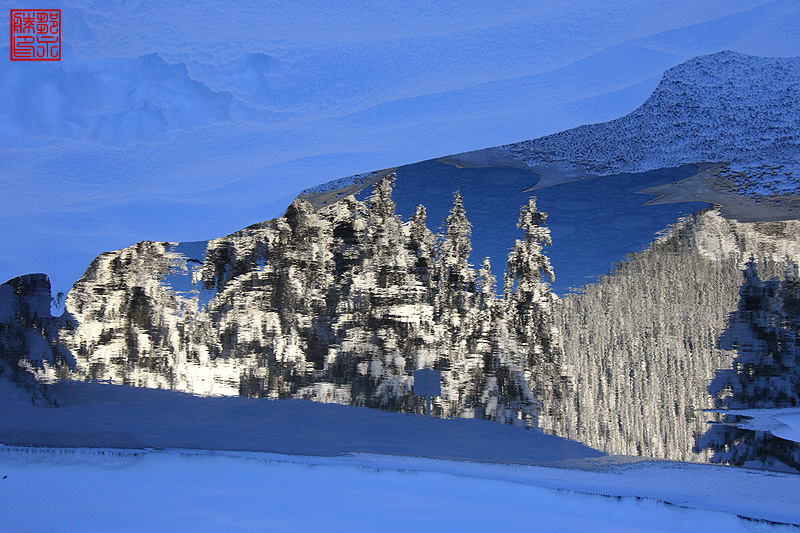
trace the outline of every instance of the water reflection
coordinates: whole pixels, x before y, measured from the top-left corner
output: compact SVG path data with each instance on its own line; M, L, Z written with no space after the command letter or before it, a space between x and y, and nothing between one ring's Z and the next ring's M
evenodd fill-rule
M610 452L685 460L797 468L797 444L729 426L708 424L731 422L703 409L750 406L779 407L798 404L798 318L796 270L800 249L800 226L797 221L745 224L722 219L713 210L686 218L647 250L618 265L613 274L585 287L582 293L562 299L559 326L563 333L567 363L572 366L576 390L567 418L543 421L549 430Z
M193 246L146 242L98 257L69 294L57 336L43 341L70 350L70 365L43 365L50 378L96 380L214 395L299 398L422 413L425 401L413 396L412 370L428 367L443 371L442 395L433 402L434 415L484 418L508 423L531 424L611 453L778 468L798 468L798 444L732 427L731 420L706 409L797 406L800 395L800 293L796 266L800 253L800 222L743 223L722 219L713 209L687 216L650 244L577 293L558 299L538 285L512 309L495 295L497 278L489 264L473 270L458 262L440 263L422 212L417 210L403 230L388 200L378 209L347 198L317 214L301 203L293 204L283 219L255 225L229 236ZM599 180L562 184L572 192L560 203L558 187L548 190L550 218L559 259L552 261L557 279L572 257L609 247L566 235L568 225L592 225L593 235L630 244L647 238L690 206L664 206L627 208L627 196L598 218L595 203L575 200L581 191L596 197ZM492 212L509 219L509 202L518 215L519 189L511 188L495 210L477 207L473 225L493 225ZM653 184L630 175L618 181L629 189ZM587 276L586 262L575 261L572 279ZM483 235L506 252L514 243ZM399 212L408 198L398 185ZM601 264L622 251L600 253ZM643 215L640 210L660 209L658 216ZM495 271L502 271L503 261L495 259Z
M571 182L526 192L539 179L533 172L515 168L460 168L435 161L427 161L398 168L395 195L398 213L408 220L417 204L426 205L430 227L434 229L448 216L452 191L460 189L467 214L473 225L472 244L472 262L478 266L484 257L489 257L497 270L501 271L513 242L509 242L519 215L519 207L535 194L540 209L548 214L548 223L554 244L546 250L556 274L551 290L560 295L566 293L570 287L578 287L608 271L609 267L630 253L644 249L653 239L655 235L680 217L711 206L702 202L686 202L643 206L653 196L638 194L639 190L690 177L697 170L694 165ZM502 278L497 283L502 290Z

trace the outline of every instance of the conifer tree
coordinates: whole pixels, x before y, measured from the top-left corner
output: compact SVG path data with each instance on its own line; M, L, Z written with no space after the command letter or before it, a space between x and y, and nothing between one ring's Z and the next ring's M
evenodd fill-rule
M414 268L414 272L418 280L429 293L434 287L435 281L434 277L435 271L435 249L434 251L436 236L427 228L426 221L427 216L425 207L422 204L416 207L407 227L411 257L415 259Z
M526 360L516 361L524 370L534 396L543 403L544 415L549 416L559 416L556 411L561 409L563 398L568 394L569 384L561 369L563 353L558 332L555 326L554 309L556 298L550 291L549 282L554 281L554 274L548 258L543 253L543 247L552 244L549 230L545 225L547 214L537 211L535 198L530 198L527 205L522 206L517 227L525 232L523 238L516 241L508 257L504 288L506 311L510 328L518 334L520 348L526 356Z
M472 302L471 300L474 293L475 273L471 268L468 259L471 252L471 237L472 225L467 219L463 204L463 198L457 190L454 194L453 206L444 222L444 234L438 246L436 260L438 279L438 291L437 306L440 311L446 308L452 311L457 311L462 315L466 313Z

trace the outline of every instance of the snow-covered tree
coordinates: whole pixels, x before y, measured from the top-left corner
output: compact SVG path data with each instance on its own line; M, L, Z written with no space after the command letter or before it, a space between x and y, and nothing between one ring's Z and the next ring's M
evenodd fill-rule
M436 283L435 274L435 250L436 236L428 228L426 224L427 220L426 208L422 205L418 205L415 209L413 214L407 226L408 241L412 258L416 259L414 266L414 271L421 284L429 291L433 289Z
M544 247L552 244L549 228L545 226L547 215L537 210L535 198L530 198L527 204L521 207L517 228L524 230L523 238L516 241L508 256L504 290L505 307L510 329L517 333L520 349L526 357L526 361L519 361L519 365L524 369L534 396L544 404L545 412L555 416L569 390L568 380L562 373L563 352L558 331L555 325L554 308L556 297L550 291L549 282L554 281L554 274L548 258L543 252Z
M531 198L521 210L517 228L523 230L524 236L516 241L508 257L505 276L504 297L515 316L516 326L528 332L537 320L539 308L543 306L549 306L551 300L548 281L554 281L554 274L548 258L543 252L543 248L552 244L549 228L545 226L547 214L536 210L536 198Z
M436 262L438 278L438 284L437 311L450 313L465 314L472 303L475 287L475 273L468 261L471 251L471 240L472 224L468 221L463 204L463 198L457 190L454 194L453 206L444 222L444 233L437 247Z

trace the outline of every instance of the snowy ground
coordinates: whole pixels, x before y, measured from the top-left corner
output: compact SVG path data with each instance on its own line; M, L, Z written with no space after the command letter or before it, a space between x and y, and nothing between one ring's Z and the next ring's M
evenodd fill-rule
M428 419L420 416L298 400L260 400L244 398L202 398L176 392L87 383L59 383L52 388L62 401L62 408L33 408L19 388L3 380L0 388L0 498L5 504L3 527L11 531L164 530L312 531L503 530L534 528L547 531L697 531L774 531L773 526L736 517L800 525L799 475L709 465L673 463L607 455L566 439L485 421Z
M61 382L50 387L62 404L59 408L34 408L22 390L0 377L0 442L5 444L84 447L142 448L153 447L274 452L287 454L334 455L344 452L369 452L492 461L539 463L604 457L603 453L573 441L488 421L465 419L433 419L372 409L300 400L273 400L238 397L201 397L171 391L82 382Z
M797 501L798 476L710 466L644 463L597 472L517 465L435 460L412 457L356 454L342 457L319 457L250 453L219 453L184 450L104 450L0 447L0 496L4 502L3 527L11 531L221 531L526 531L787 531L793 528L760 521L800 524L800 505Z
M137 2L52 0L47 7L62 8L64 48L61 62L5 62L0 71L0 235L0 282L32 271L49 273L56 291L66 291L96 255L144 240L197 241L221 236L280 214L300 190L340 177L533 138L583 124L612 120L634 110L651 94L665 70L695 56L726 49L761 56L800 56L800 5L790 0L724 0L645 3L580 1L542 5L523 2L339 2L332 7L313 2ZM27 0L4 0L3 8L32 7ZM0 35L7 31L9 16L0 16Z

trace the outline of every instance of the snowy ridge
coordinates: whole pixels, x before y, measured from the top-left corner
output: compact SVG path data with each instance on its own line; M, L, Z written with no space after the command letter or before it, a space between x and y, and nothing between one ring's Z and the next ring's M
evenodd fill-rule
M345 188L351 185L356 185L364 183L373 173L369 172L341 178L312 187L304 190L301 194L317 194Z
M584 167L588 172L599 175L634 172L708 161L729 163L718 175L733 181L741 194L795 194L800 192L800 58L763 58L725 51L692 59L668 70L654 93L635 111L618 119L607 122L582 126L529 141L503 146L527 165L533 167L565 163Z

